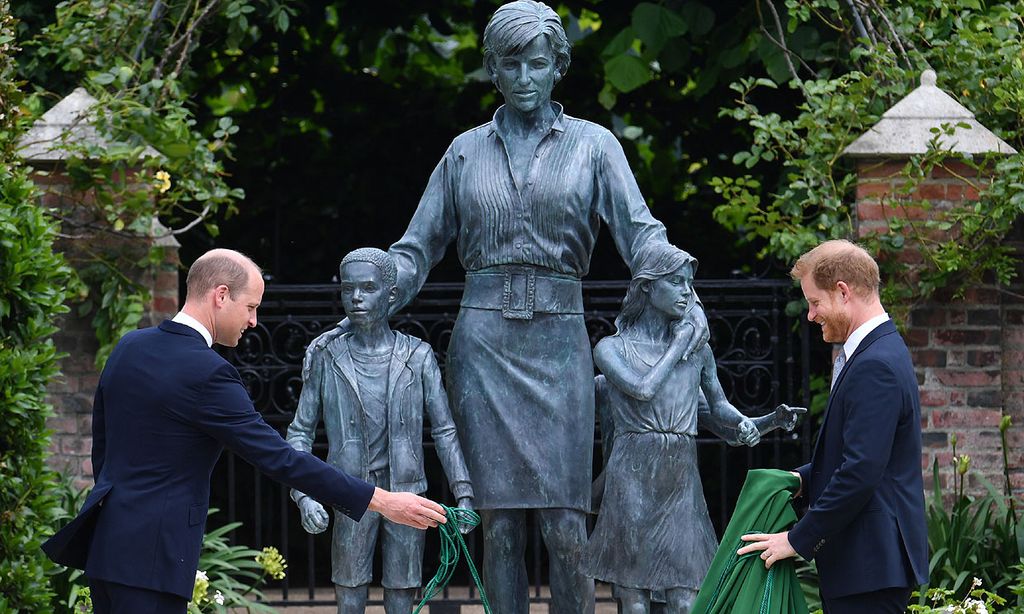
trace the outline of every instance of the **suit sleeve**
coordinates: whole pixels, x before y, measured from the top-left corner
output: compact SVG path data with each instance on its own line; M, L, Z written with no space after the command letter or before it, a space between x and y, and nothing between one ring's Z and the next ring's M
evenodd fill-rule
M338 509L355 520L359 520L367 508L374 491L374 487L331 466L310 454L296 450L265 422L255 409L234 368L225 362L215 370L201 394L196 426L273 479Z
M430 432L440 461L449 480L451 490L456 499L473 496L473 489L445 392L442 386L441 374L430 346L424 343L416 350L418 354L423 354L422 369L422 381L425 407L431 424Z
M839 466L827 480L823 492L811 503L806 515L796 523L789 533L790 543L803 558L811 560L819 545L848 526L860 513L871 498L882 479L889 461L900 415L902 393L898 378L890 366L881 360L868 359L853 365L843 384L842 398L837 400L841 405L830 408L830 412L837 411L838 415L825 418L842 420L842 459ZM801 467L805 491L809 474Z
M98 480L104 464L105 458L106 439L105 424L105 411L102 385L98 385L94 397L92 419L92 443L91 458L94 480Z

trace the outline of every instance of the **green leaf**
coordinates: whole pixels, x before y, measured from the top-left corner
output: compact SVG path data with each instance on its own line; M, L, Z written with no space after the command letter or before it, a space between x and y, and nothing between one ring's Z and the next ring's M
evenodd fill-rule
M649 66L641 58L628 54L622 54L609 60L605 64L605 72L606 80L619 91L625 93L632 91L650 81L652 76Z
M682 18L689 27L689 30L694 37L699 37L708 33L714 25L715 19L715 15L714 11L701 3L692 1L684 5L681 12Z
M632 27L651 53L656 55L669 39L684 34L687 30L688 24L680 15L662 6L643 1L635 7L632 14Z

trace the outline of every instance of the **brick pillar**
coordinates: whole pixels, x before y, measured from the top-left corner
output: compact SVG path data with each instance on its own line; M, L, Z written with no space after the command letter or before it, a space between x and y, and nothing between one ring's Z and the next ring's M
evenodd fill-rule
M95 364L98 343L91 322L93 313L79 317L77 301L70 301L70 311L59 319L60 332L55 335L56 350L65 355L60 361L61 374L48 385L48 399L56 414L48 420L48 426L53 432L49 463L56 470L72 480L79 487L90 486L93 482L91 422L93 397L100 376ZM131 278L140 283L149 291L151 297L145 308L139 326L152 326L171 316L178 310L179 263L177 242L171 237L145 237L125 238L105 236L98 239L72 238L58 240L56 247L63 251L71 264L81 262L82 241L121 242L126 247L141 254L156 244L164 250L164 260L158 265L147 270L123 271ZM71 180L63 173L63 164L57 163L49 167L47 172L34 175L34 179L41 192L41 206L61 209L65 216L81 221L80 203L88 201L88 196L73 192ZM154 224L155 234L160 235L166 229ZM73 229L64 229L70 235L76 234Z
M969 288L961 298L946 290L939 290L928 302L918 305L901 324L918 375L921 397L924 452L922 463L927 488L932 486L932 464L937 459L944 483L952 476L952 435L956 436L958 454L969 454L974 475L981 474L998 486L1003 483L1003 466L999 427L1004 411L1015 417L1011 437L1016 443L1012 468L1018 483L1024 485L1020 451L1024 384L1024 301L1013 299L994 284ZM977 189L967 184L965 180L984 186L984 177L977 177L974 170L960 163L949 163L946 169L938 168L908 193L899 174L907 159L860 159L857 166L858 178L855 209L858 238L888 231L891 219L940 219L944 212L969 205L979 197ZM922 255L909 241L897 258L907 265L919 263ZM980 483L974 483L971 488L982 490Z

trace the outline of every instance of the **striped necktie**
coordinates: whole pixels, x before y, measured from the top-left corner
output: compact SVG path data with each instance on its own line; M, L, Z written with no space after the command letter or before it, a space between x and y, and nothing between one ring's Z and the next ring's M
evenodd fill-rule
M844 349L841 349L835 360L832 372L832 378L830 388L830 393L834 388L835 384L847 360Z

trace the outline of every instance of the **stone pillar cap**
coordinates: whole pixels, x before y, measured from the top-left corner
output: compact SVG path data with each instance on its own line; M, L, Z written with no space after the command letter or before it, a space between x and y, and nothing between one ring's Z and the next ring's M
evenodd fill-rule
M1016 150L976 121L974 114L941 89L936 86L937 76L934 70L928 69L922 73L919 86L882 115L882 119L845 149L843 154L854 157L901 157L927 153L929 141L937 135L931 130L945 124L951 125L966 124L969 128L957 127L951 136L942 135L939 139L940 147L961 154L985 154L989 153L1016 154Z
M45 113L33 125L18 141L18 152L24 160L35 162L47 162L62 161L72 156L67 146L95 145L107 149L111 142L98 132L89 117L98 101L83 88L78 87ZM162 154L147 144L142 156L163 158Z

